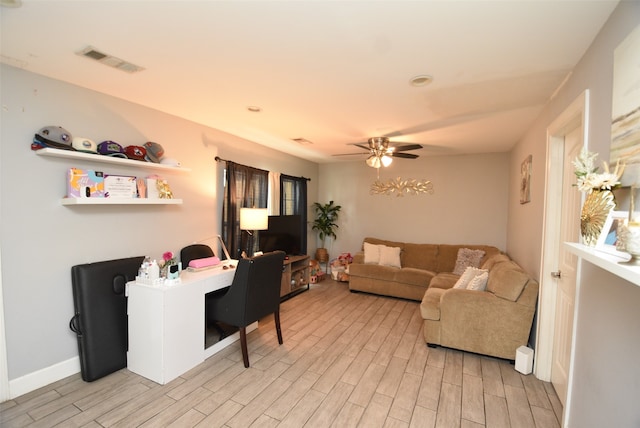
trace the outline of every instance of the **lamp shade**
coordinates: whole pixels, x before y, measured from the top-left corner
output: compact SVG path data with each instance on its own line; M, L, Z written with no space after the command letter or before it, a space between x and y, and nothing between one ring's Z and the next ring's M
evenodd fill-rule
M240 230L268 230L268 212L266 208L240 208Z

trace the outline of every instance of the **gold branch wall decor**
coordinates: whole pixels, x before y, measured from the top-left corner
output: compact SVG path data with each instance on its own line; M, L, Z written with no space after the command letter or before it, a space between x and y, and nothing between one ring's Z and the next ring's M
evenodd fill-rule
M370 194L388 195L395 194L398 196L424 194L424 193L433 194L434 190L432 182L425 179L420 180L412 179L408 179L404 180L399 177L395 179L389 179L386 183L381 181L378 179L371 185Z

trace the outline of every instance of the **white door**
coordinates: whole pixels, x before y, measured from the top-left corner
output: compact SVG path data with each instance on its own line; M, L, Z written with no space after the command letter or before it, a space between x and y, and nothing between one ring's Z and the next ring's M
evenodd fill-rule
M580 128L576 128L565 135L564 148L564 157L561 225L559 233L558 266L558 276L554 275L557 283L554 333L551 375L551 381L561 402L565 406L571 354L576 281L577 256L565 250L563 242L579 242L581 192L571 185L575 184L574 168L571 161L579 154L583 144Z

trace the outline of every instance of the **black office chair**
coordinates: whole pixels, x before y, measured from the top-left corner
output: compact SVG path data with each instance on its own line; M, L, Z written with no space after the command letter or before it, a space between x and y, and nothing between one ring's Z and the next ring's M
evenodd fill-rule
M206 301L208 322L219 321L239 328L244 367L249 368L249 361L247 348L246 327L252 323L268 315L273 313L274 317L279 345L283 343L279 317L280 295L280 289L285 253L281 251L275 251L259 256L239 260L232 284L224 295L208 297Z
M198 259L212 257L215 255L212 249L208 245L200 244L193 244L183 248L180 253L180 260L182 264L182 268L185 269L188 267L190 261Z

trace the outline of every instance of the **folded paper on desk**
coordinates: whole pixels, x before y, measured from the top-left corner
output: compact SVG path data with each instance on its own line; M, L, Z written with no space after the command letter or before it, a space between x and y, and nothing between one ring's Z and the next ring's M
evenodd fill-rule
M208 267L211 267L220 264L220 260L218 257L214 256L205 258L191 260L189 263L189 267L197 269Z

